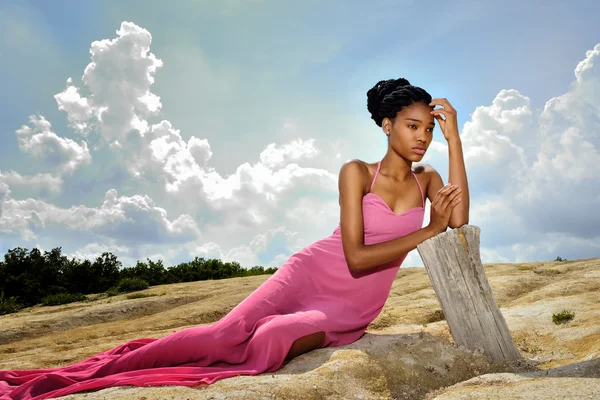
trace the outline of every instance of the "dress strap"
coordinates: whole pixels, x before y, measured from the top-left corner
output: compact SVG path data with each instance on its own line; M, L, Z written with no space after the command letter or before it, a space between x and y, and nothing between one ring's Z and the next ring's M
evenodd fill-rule
M369 192L371 192L371 190L374 184L380 170L380 168L381 160L378 164L378 165L375 175L373 179L370 187Z
M420 190L422 199L422 207L425 208L425 204L424 195L420 184L419 181L414 173L414 172L411 171L416 180Z

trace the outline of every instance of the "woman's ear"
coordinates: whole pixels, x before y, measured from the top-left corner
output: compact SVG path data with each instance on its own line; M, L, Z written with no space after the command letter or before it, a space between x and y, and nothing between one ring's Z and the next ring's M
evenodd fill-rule
M391 122L387 117L383 119L382 125L382 129L387 136L389 136L391 131Z

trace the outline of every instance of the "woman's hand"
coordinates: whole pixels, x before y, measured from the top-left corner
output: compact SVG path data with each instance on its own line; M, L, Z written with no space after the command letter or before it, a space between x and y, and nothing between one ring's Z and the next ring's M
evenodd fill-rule
M432 110L431 113L438 122L445 138L448 141L459 137L457 117L457 112L446 98L436 98L428 105L432 106L439 105L444 108L441 108ZM442 113L445 117L445 119L442 118Z
M455 185L448 184L437 192L435 197L431 204L430 217L430 222L428 226L433 230L436 235L443 232L447 229L452 211L456 205L460 204L461 198L460 196L461 190Z

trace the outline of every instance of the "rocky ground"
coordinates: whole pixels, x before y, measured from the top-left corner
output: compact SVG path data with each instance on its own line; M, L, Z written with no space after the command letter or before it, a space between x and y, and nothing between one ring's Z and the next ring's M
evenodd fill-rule
M119 387L67 396L62 399L251 399L444 399L600 399L600 258L585 260L486 265L485 270L495 298L525 361L513 366L491 364L485 355L454 346L448 327L425 270L421 268L401 268L384 309L360 340L348 346L319 349L296 358L275 373L224 379L204 388L170 387ZM125 295L54 307L31 307L13 315L0 316L0 369L52 368L74 363L133 339L147 337L159 338L176 330L217 321L269 277L253 277L158 286L142 291L156 296L128 300ZM554 325L551 315L566 310L575 312L575 318L565 324Z

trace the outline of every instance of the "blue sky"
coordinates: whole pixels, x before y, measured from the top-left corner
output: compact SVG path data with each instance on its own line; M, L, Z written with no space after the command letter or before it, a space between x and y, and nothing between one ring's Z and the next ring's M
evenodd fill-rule
M342 162L353 157L373 162L384 156L387 142L366 111L366 91L381 79L404 77L438 97L447 97L458 111L472 198L471 224L482 227L482 260L511 262L599 256L598 215L600 181L590 172L598 163L600 99L594 90L600 77L598 55L600 6L595 2L523 1L492 2L462 1L435 5L414 1L228 1L88 1L5 1L0 3L0 196L0 247L3 252L15 247L63 248L63 254L90 258L110 250L128 265L146 257L163 259L167 265L201 256L240 261L244 265L281 265L293 252L331 233L338 223L337 175ZM439 144L424 158L447 179L447 157L440 131L433 138ZM412 251L404 265L422 265L417 253ZM147 123L150 127L144 140L134 133ZM151 93L141 104L134 94ZM104 108L108 110L101 124L96 116Z

